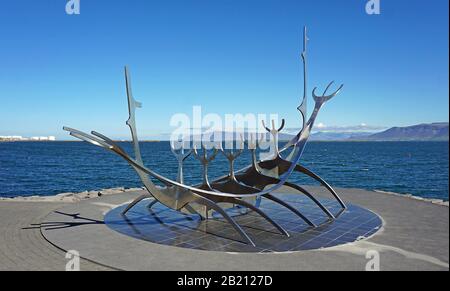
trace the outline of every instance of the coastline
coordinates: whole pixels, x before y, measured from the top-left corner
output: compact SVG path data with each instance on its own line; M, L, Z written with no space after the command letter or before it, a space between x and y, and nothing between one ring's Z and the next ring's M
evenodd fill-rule
M67 203L76 203L85 200L104 196L120 194L130 192L142 191L144 188L128 188L120 187L118 188L114 188L104 189L96 191L85 191L77 193L68 192L55 195L47 196L38 196L40 195L26 196L9 197L0 198L0 202L4 201L19 202L34 202Z
M4 198L0 197L0 201L27 202L59 202L74 203L89 199L96 198L109 195L114 195L145 190L145 187L139 188L133 188L118 187L112 188L98 190L86 191L75 193L70 192L66 193L62 193L54 195L48 196L41 196L37 195L29 196L5 197ZM373 192L380 194L395 196L424 202L442 206L450 207L449 202L441 199L424 198L410 194L404 194L382 190L373 189Z
M373 191L380 194L391 195L399 197L402 197L419 201L421 201L438 205L449 207L449 201L445 201L441 199L437 199L425 198L417 196L415 196L411 194L404 194L386 191L380 190L375 190L377 189L373 190Z

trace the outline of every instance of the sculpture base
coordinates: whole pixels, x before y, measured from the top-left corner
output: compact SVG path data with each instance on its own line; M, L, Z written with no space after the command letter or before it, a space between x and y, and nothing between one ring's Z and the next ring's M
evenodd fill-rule
M366 256L368 252L379 251L382 258L382 271L415 270L448 270L448 245L449 241L448 214L448 207L405 197L357 189L336 189L349 205L361 205L379 214L383 221L383 228L373 236L354 243L313 251L284 252L278 253L262 250L268 253L239 253L230 243L220 251L213 252L153 243L122 234L109 228L104 222L105 215L115 208L129 203L144 192L128 192L85 200L77 203L61 204L39 202L35 203L19 203L4 201L1 205L1 219L5 222L3 246L21 256L9 256L11 260L0 266L9 269L14 269L21 265L28 269L34 266L62 271L67 263L63 256L67 250L77 250L83 258L101 265L120 270L184 271L188 270L221 271L244 271L255 270L266 271L333 270L364 271L368 262ZM304 187L319 197L329 197L328 191L321 187ZM266 238L278 237L271 225L263 224L263 231L269 231ZM41 236L28 228L35 223L40 223ZM81 263L81 270L93 270L89 262ZM65 252L50 251L54 254L49 257L49 252L52 248L47 241ZM300 196L289 195L278 195L290 201ZM264 240L264 236L252 237L258 245ZM28 234L27 238L19 240L14 234ZM239 242L232 242L234 246L238 244L250 252L250 248ZM340 216L336 223L345 224L345 216ZM196 231L199 240L205 234L200 231ZM137 225L138 229L146 228L146 225ZM250 227L245 225L245 231L251 232ZM23 257L27 257L27 264L23 264ZM290 238L281 238L285 240L295 239L294 235ZM326 221L326 217L321 216L321 221ZM302 223L294 218L295 224ZM415 208L421 211L410 211ZM174 226L174 231L180 227Z
M249 212L245 209L237 207L230 208L226 211L239 223L256 243L256 248L242 242L240 237L230 225L214 213L209 220L204 220L198 215L187 215L171 210L160 204L154 204L149 210L148 205L152 200L145 200L138 204L125 216L120 215L126 205L118 207L105 214L105 223L110 229L131 237L163 245L210 251L239 252L280 252L308 250L325 248L353 242L370 236L376 233L382 226L382 220L373 212L355 205L350 205L347 210L339 214L341 209L337 202L330 200L322 200L323 204L339 217L334 221L330 221L316 205L303 195L287 194L278 194L286 201L299 210L320 227L312 228L290 211L265 199L261 201L260 209L266 213L286 229L290 233L290 238L282 235L268 223L254 212Z

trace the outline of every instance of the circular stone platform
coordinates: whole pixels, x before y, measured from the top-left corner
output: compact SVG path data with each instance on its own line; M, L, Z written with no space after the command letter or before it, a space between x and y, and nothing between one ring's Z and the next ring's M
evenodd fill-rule
M154 243L170 246L209 251L261 253L311 250L332 247L353 242L370 237L382 227L382 221L377 215L370 211L355 205L349 205L347 210L343 211L336 201L326 200L320 200L332 213L336 215L336 220L330 220L318 206L305 196L292 194L279 194L278 196L299 210L319 227L314 228L305 223L302 219L287 209L266 199L261 202L260 209L284 228L289 233L290 237L281 234L269 223L253 211L246 214L242 208L234 208L227 211L254 241L257 247L251 246L243 242L232 226L219 216L215 216L209 220L201 220L198 215L185 215L157 203L150 208L148 206L152 200L144 200L124 216L121 214L126 205L115 208L105 215L105 222L108 227L122 234L135 238Z
M286 214L270 202L262 205L265 211L270 211L276 221L288 229L292 236L287 238L278 234L272 226L251 213L245 216L236 217L258 246L259 252L240 242L240 237L231 232L232 237L222 237L219 245L207 251L191 248L194 238L190 242L182 241L178 245L172 237L172 245L151 242L124 234L112 229L113 215L144 192L138 191L104 196L64 205L39 219L42 236L49 242L64 251L75 250L79 252L82 258L110 268L121 270L186 271L224 271L319 270L338 270L361 271L367 267L367 252L379 251L382 261L382 270L448 270L448 207L399 196L356 189L337 189L338 193L351 207L334 222L327 224L327 217L320 212L314 217L309 217L316 223L325 223L317 229L309 229L303 221L292 213ZM214 234L214 223L217 231L221 231L219 226L229 227L221 221L210 221L198 225L197 218L169 216L170 212L155 204L153 211L159 219L170 217L170 225L158 223L160 230L159 234L176 234L178 239L184 237L179 233L185 231L198 236L197 241ZM324 248L316 250L306 250L308 242L299 242L293 249L299 247L300 251L278 252L272 248L264 249L264 245L271 239L276 242L283 241L278 247L292 243L291 240L306 235L315 237L316 242L321 241ZM4 220L17 222L30 213L15 209L11 211L2 211ZM144 211L148 200L133 211L127 217L151 222L157 220L150 214L140 217L140 211ZM367 232L360 237L368 237L355 242L330 247L344 238L358 239L354 231ZM306 187L307 190L322 198L329 198L329 193L323 187ZM303 195L287 194L276 194L292 204L298 199L304 199ZM33 242L27 247L21 247L21 251L44 252ZM339 210L333 201L326 204L336 214ZM147 227L135 222L134 228L142 233ZM333 241L329 236L343 232L343 227L348 231ZM116 220L117 228L121 224L126 229L124 221ZM368 217L374 213L378 214L371 223ZM82 264L82 270L88 270L90 265ZM383 225L378 232L376 225L382 221ZM11 210L9 204L3 203L5 210ZM187 228L193 225L200 228L194 230ZM361 222L366 213L366 225ZM304 212L305 205L297 205ZM373 222L373 230L368 227ZM105 224L105 215L109 224ZM364 206L365 210L355 205ZM357 218L357 212L362 215ZM377 232L369 237L372 232ZM353 215L354 220L349 219Z

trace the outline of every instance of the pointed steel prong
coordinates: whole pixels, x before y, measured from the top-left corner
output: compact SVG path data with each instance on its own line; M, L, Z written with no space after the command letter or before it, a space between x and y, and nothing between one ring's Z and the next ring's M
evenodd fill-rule
M269 131L267 132L271 133L271 130L267 127L266 126L265 122L266 121L262 120L262 124L266 131Z
M215 148L213 150L213 154L208 158L208 162L209 162L213 161L216 157L219 151Z
M104 135L96 131L91 131L91 134L102 139L111 144L115 144L115 142L111 139Z
M333 95L333 97L340 93L341 89L342 90L344 86L344 84L341 84L340 86Z
M217 143L217 147L214 147L219 151L223 151L223 147L222 142L218 142L220 143Z
M317 89L317 87L315 87L312 93L313 95L313 97L316 103L319 102L323 103L322 104L328 101L334 97L340 92L344 85L343 83L333 94L326 96L325 95L328 90L333 83L334 82L330 83L322 96L318 96L316 93Z
M242 133L240 135L240 149L238 149L242 152L244 150L245 146L245 140Z
M330 100L334 97L339 94L339 93L342 89L344 85L343 83L333 94L323 97L325 98L325 101L329 101Z
M86 135L89 135L79 130L72 128L64 126L63 129L65 131L69 132L73 132Z
M173 146L172 145L170 146L172 154L176 156L177 154Z
M174 141L171 141L170 143L171 150L174 155L177 159L179 161L183 161L187 159L193 152L193 150L192 149L187 151L185 151L184 142L180 141L182 142L181 149L182 150L178 151L175 146Z
M222 151L227 158L231 161L232 159L233 161L235 160L243 153L244 149L244 140L242 134L241 135L241 142L240 146L241 148L236 151L230 150L232 151L228 153L223 150Z
M280 127L277 131L280 132L284 129L285 125L285 119L282 119L282 123Z
M331 81L328 85L324 91L323 96L326 96L326 94L331 86L334 84L334 81Z
M244 149L239 149L237 152L233 153L233 159L235 160L243 153Z
M175 142L176 141L171 140L170 143L170 148L172 153L177 157L178 157L180 153L177 152L178 149L176 149Z
M265 138L265 135L263 134L261 134L261 137L257 143L257 147L259 147L259 145L263 143Z
M183 160L186 160L193 152L193 150L191 149L185 153L183 157Z
M192 150L191 151L195 158L201 162L204 163L208 163L215 159L218 153L218 150L215 148L213 148L213 154L208 157L206 148L203 145L202 148L202 154L200 154L198 150L196 145L194 145Z
M253 133L251 133L250 136L250 140L248 142L248 147L250 150L255 149L256 149L256 143L255 138Z
M243 143L242 142L241 146L240 150L239 148L235 155L235 158L239 157L244 151L245 147Z
M256 135L252 133L250 136L250 140L248 144L249 151L250 150L256 150L258 148L258 144L261 142L262 144L262 137L260 141L258 137L259 135L260 134L256 134Z
M102 147L106 149L111 149L114 147L113 146L104 141L93 136L78 130L71 128L67 127L63 127L63 130L67 131L73 136L89 143Z
M220 151L229 161L231 158L231 153L226 152L222 147L220 150Z
M318 102L316 101L320 98L316 93L316 92L318 88L319 87L315 87L312 92L313 97L316 102Z
M200 157L198 153L197 147L194 143L193 148L193 153L194 155L197 159L200 158Z

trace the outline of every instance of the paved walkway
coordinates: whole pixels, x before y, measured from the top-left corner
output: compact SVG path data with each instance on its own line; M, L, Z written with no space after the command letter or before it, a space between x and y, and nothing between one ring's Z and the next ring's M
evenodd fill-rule
M66 264L65 253L47 242L37 226L43 221L48 221L69 223L76 226L61 229L55 232L43 232L49 240L64 248L65 244L79 250L86 257L103 265L125 270L313 270L364 270L367 263L366 252L373 250L379 251L382 270L449 270L449 208L413 199L355 189L338 189L344 200L363 206L379 214L385 222L384 229L368 240L329 249L283 254L239 254L199 251L158 245L124 236L111 230L102 223L89 223L76 217L59 216L53 211L59 209L67 213L78 214L93 220L102 220L104 213L113 207L129 201L140 193L127 193L102 197L84 201L78 204L68 204L36 202L0 202L0 270L64 270ZM80 263L82 270L105 270L109 268L84 260ZM326 195L322 189L309 188L320 195ZM80 237L91 238L86 240Z
M64 252L48 243L41 234L39 225L42 219L54 210L69 205L67 204L38 202L18 202L0 201L0 271L10 270L25 271L64 271L67 262ZM81 265L83 270L112 270L97 264L82 260Z

